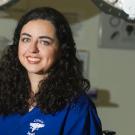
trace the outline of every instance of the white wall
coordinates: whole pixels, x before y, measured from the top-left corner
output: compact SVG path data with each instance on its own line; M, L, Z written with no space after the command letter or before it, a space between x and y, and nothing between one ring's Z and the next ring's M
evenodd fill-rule
M77 48L79 49L88 50L90 54L89 65L89 78L91 82L92 86L103 89L106 89L110 91L111 95L111 100L119 105L119 107L117 108L98 107L97 109L102 122L103 128L104 129L109 129L114 130L116 131L118 135L133 135L134 133L134 124L135 118L134 116L135 112L135 108L133 104L134 100L135 90L135 70L135 50L126 50L108 49L98 48L98 34L99 16L95 17L79 24L74 25L72 28L76 30L76 34L75 39L77 44ZM11 37L12 33L13 28L14 30L15 23L14 21L7 24L7 26L5 22L6 27L3 27L3 26L0 20L0 33L3 33L9 37Z
M2 51L6 45L7 47L8 43L9 45L12 40L13 34L17 21L13 19L4 18L0 18L0 51Z
M97 16L93 18L79 24L74 25L73 28L78 26L78 34L75 38L77 44L77 48L79 49L88 50L90 54L89 65L89 78L93 87L96 87L100 89L106 89L110 91L111 95L111 100L119 105L118 106L117 108L102 107L98 107L97 109L101 119L103 127L103 129L108 129L116 131L118 135L133 135L134 133L135 123L134 125L135 118L134 116L135 112L135 108L133 104L134 101L135 103L134 95L135 97L135 50L130 50L104 49L98 48L98 32L99 20L99 16Z
M13 37L14 27L15 29L17 21L13 19L8 18L10 19L6 18L0 18L0 36L4 36L10 39Z

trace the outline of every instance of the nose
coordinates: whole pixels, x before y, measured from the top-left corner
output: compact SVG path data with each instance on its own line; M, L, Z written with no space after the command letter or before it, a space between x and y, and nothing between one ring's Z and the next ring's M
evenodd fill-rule
M31 44L30 44L28 49L30 53L38 53L39 52L38 43L37 41L33 41L35 42L31 42Z

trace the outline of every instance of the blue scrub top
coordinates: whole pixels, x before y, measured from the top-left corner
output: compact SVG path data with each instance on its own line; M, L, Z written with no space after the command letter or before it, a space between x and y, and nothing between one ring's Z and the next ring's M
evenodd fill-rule
M33 108L31 111L26 113L25 115L15 114L10 115L6 116L0 116L0 135L102 135L101 123L100 122L96 109L94 105L89 98L85 95L81 96L73 102L65 107L65 108L58 112L53 115L51 114L45 114L37 107Z

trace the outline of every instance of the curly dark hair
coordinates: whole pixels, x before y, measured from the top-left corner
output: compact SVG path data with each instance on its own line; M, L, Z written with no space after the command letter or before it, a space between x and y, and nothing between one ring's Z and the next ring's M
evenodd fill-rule
M22 66L18 58L18 47L20 36L21 31L23 26L31 20L42 19L50 21L54 26L56 30L56 35L58 39L60 47L60 51L61 53L60 57L51 69L50 69L48 78L44 80L40 81L38 88L39 88L38 93L34 96L38 107L45 113L54 113L58 111L64 107L72 101L76 97L83 93L90 88L90 84L88 80L84 78L81 71L81 67L80 62L76 56L76 52L75 41L74 43L72 32L68 22L62 14L58 11L52 8L48 7L41 7L32 10L25 14L19 21L14 33L13 44L9 46L2 57L0 61L0 76L1 74L0 81L0 115L7 115L13 113L25 114L29 110L29 105L28 101L30 97L30 83L26 69Z

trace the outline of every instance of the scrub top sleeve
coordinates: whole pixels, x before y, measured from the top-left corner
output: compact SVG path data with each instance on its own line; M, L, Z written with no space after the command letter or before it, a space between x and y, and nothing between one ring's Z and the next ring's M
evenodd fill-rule
M100 119L99 119L95 105L90 101L91 102L91 106L89 106L89 117L90 115L89 119L90 123L89 127L90 131L89 135L102 135L102 127Z
M81 97L80 99L71 106L65 122L64 129L64 135L102 135L102 130L100 121L98 117L96 109L94 105L91 101L86 98L88 97Z

